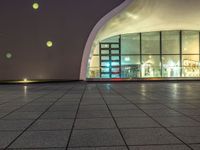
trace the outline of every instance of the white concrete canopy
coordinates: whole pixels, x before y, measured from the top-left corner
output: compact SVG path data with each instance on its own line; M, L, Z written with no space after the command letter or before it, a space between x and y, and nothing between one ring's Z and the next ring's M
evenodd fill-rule
M200 0L132 0L129 6L122 12L114 17L102 27L95 40L101 40L111 36L116 35L130 33L149 32L154 31L177 30L200 30Z

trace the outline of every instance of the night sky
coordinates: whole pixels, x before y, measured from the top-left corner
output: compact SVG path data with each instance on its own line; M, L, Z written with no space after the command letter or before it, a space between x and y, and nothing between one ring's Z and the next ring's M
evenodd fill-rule
M0 0L0 75L0 80L19 80L24 78L33 79L54 79L77 80L79 79L79 75L82 55L87 39L91 31L97 22L112 9L121 4L125 0L34 0ZM34 10L32 6L34 2L39 3L39 10ZM53 41L53 46L50 48L45 45L47 41ZM9 54L13 54L9 60Z

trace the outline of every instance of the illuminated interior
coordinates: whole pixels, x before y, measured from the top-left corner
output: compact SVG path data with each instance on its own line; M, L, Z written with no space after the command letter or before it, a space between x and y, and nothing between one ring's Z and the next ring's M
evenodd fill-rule
M95 50L89 64L88 78L141 78L164 77L200 77L199 62L200 55L199 54L199 36L200 32L196 31L165 31L161 32L152 32L142 33L126 34L112 37L104 40L100 42L99 46Z
M134 0L127 8L115 16L102 27L94 40L88 63L87 79L92 79L117 79L127 79L150 78L194 78L200 77L199 61L200 57L200 33L199 22L194 20L191 23L191 17L192 15L196 17L200 15L198 7L200 2L195 0L192 0L193 7L193 11L187 9L188 3L180 4L181 0L170 0L160 3L159 0ZM180 8L185 8L184 11Z

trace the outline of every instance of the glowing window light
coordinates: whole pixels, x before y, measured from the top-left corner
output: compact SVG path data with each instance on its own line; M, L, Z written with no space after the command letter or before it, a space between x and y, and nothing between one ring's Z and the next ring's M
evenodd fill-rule
M47 43L46 44L48 48L49 46L49 48L53 46L53 42L51 41L47 41Z
M28 82L28 80L29 79L25 78L24 77L23 82Z
M8 52L7 54L6 52L6 57L7 59L11 59L12 58L12 54Z
M39 8L39 4L37 3L33 3L33 5L32 6L34 10L40 9Z
M106 67L110 67L110 63L108 63L107 62Z
M130 61L130 57L125 57L125 61L128 61L126 62Z

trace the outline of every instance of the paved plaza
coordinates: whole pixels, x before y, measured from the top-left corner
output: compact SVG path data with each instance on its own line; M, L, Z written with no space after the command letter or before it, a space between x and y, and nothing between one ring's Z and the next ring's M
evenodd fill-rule
M0 149L22 149L77 150L192 150L200 150L200 81L181 81L179 82L135 82L113 83L95 83L75 82L63 83L41 84L19 85L0 85Z

